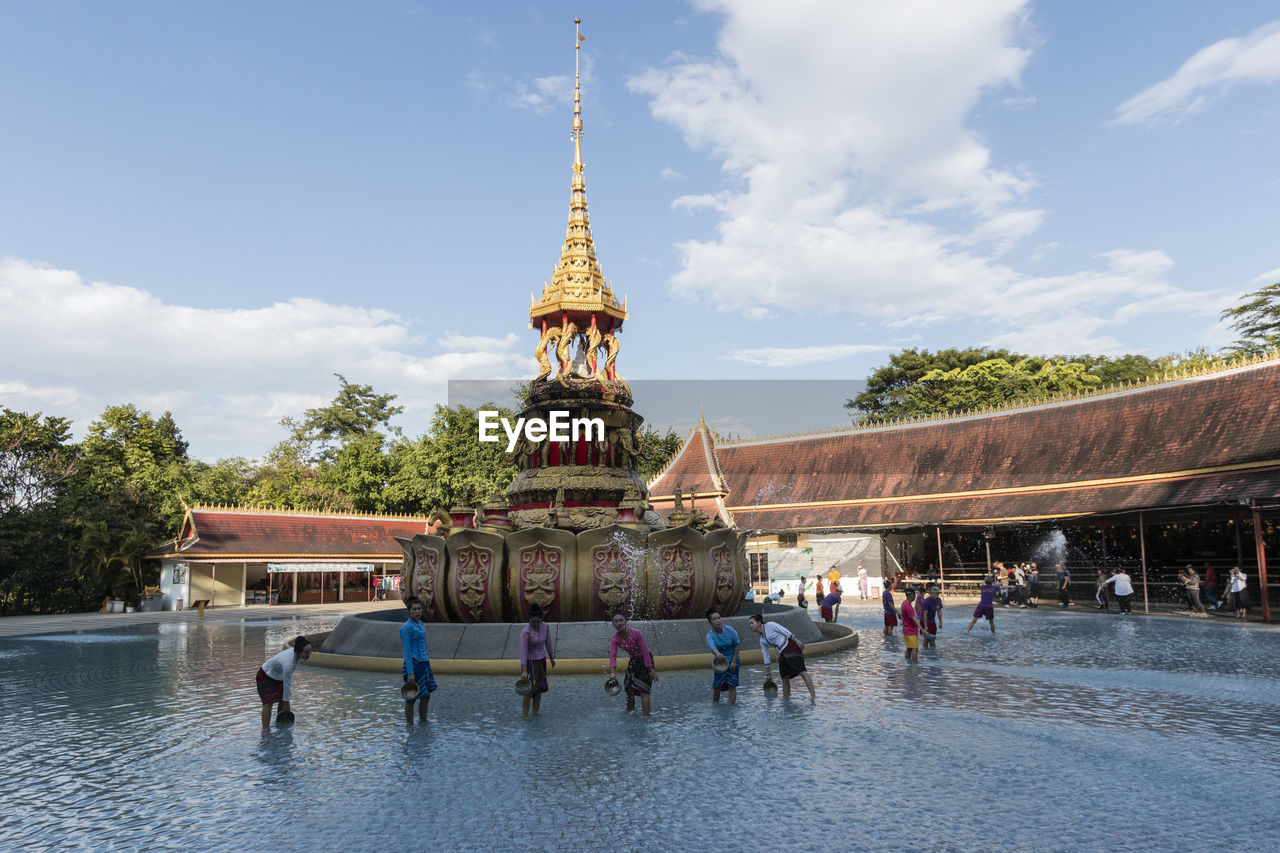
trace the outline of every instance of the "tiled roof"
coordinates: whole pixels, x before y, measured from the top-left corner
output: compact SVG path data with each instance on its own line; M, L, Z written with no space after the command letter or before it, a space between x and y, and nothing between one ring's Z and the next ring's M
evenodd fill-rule
M394 537L409 538L426 530L427 519L421 517L340 515L229 509L192 509L188 513L178 540L162 546L154 556L213 557L260 560L305 557L311 558L401 560L403 553Z
M1280 495L1280 361L1273 360L1201 376L1113 393L995 413L814 435L721 444L716 450L725 480L733 487L725 502L740 527L775 529L901 526L997 519L1055 517L1232 502L1251 497L1270 498Z
M698 424L694 427L682 448L668 465L648 486L651 502L660 503L662 498L671 498L678 484L686 494L690 489L701 495L724 495L730 491L717 458L716 441L704 419L700 417Z

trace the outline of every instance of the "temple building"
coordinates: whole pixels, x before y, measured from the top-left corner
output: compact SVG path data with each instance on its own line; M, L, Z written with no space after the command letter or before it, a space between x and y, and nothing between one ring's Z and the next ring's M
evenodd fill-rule
M397 589L403 553L395 538L408 538L428 530L426 517L365 515L312 512L200 507L187 510L178 538L160 546L151 556L160 560L161 605L165 609L182 609L202 601L212 606L278 603L319 603L349 600L372 600L385 588Z
M650 502L660 514L671 515L679 501L683 511L700 510L753 533L748 552L807 547L833 534L869 534L879 537L879 552L867 561L890 570L956 566L947 542L999 542L1029 528L1099 529L1102 555L1108 542L1118 558L1117 536L1134 543L1133 554L1141 561L1163 526L1212 523L1229 532L1228 548L1216 547L1211 559L1265 569L1263 535L1280 510L1280 357L1271 357L1177 376L1139 386L1116 388L1018 407L780 437L719 441L702 418L666 469L649 482ZM1200 564L1212 549L1176 546L1165 558Z

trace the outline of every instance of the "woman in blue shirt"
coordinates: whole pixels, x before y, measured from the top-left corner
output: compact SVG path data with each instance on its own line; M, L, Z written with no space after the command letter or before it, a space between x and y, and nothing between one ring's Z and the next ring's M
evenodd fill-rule
M414 698L405 700L405 715L407 724L413 725L413 708L415 701L419 702L419 716L422 722L427 721L429 696L437 687L431 668L426 645L426 631L421 619L423 606L419 598L412 597L407 600L409 618L400 629L403 652L402 674L404 683L417 686L418 691Z
M733 627L725 625L719 612L709 608L706 612L706 617L711 627L706 636L707 645L713 656L713 702L719 702L722 690L727 690L729 695L729 704L736 705L736 689L739 683L739 661L740 641L739 636ZM719 671L715 665L723 660L727 666L723 671Z

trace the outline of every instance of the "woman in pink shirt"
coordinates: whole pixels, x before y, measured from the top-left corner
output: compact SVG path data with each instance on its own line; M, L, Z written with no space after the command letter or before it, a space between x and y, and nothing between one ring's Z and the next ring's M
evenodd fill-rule
M640 696L643 716L650 716L650 694L652 683L657 681L652 657L641 632L628 627L628 620L623 610L616 610L611 618L615 633L610 642L609 666L611 675L616 675L618 650L622 648L629 656L624 682L627 697L626 704L627 711L634 711L636 694Z
M539 715L541 695L549 689L547 679L547 664L554 668L554 651L549 628L543 621L543 613L540 605L532 604L529 610L529 623L521 631L520 647L521 679L528 678L532 683L532 693L522 698L522 714L525 719L529 719L531 707L534 716Z

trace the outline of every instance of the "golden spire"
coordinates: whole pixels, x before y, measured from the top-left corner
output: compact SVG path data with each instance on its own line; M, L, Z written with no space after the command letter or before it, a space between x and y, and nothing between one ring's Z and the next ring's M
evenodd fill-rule
M574 145L574 155L569 218L561 254L549 283L545 284L541 297L532 301L530 312L531 327L541 321L545 324L560 325L567 318L585 329L587 323L600 326L605 333L618 328L627 317L625 303L615 297L603 275L597 259L591 232L585 192L584 168L581 146L583 127L581 104L579 55L581 42L585 40L579 29L580 19L575 19L575 75L571 137Z

